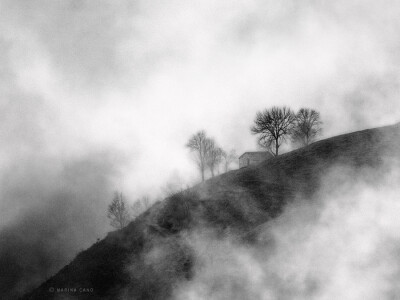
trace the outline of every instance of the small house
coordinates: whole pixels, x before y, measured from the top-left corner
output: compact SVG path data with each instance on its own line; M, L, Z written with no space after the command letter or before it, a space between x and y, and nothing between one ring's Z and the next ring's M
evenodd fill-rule
M272 154L268 152L264 151L260 151L256 152L246 152L242 154L239 158L239 168L248 167L246 166L252 165L256 165L267 159L272 157Z

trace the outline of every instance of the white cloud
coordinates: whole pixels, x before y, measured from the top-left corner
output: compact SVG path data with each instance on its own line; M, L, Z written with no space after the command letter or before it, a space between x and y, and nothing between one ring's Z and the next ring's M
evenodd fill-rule
M398 51L399 43L397 13L400 7L394 1L387 5L359 1L326 3L287 1L236 1L182 1L149 1L83 2L79 4L41 1L29 5L20 1L2 1L4 15L1 43L11 45L3 49L9 60L9 73L2 72L9 80L2 87L4 99L11 93L21 93L31 101L18 102L27 111L33 110L39 100L43 108L36 122L44 124L37 133L43 144L41 150L56 155L78 155L90 148L116 148L132 159L132 167L124 180L141 194L163 184L176 169L180 169L184 178L196 176L196 171L183 146L190 135L203 127L226 148L236 148L239 152L256 148L255 138L250 134L249 129L256 111L272 105L311 106L321 111L327 136L371 126L378 126L397 121L400 110L398 99ZM15 138L24 142L24 136L16 131Z
M398 254L400 243L400 222L398 216L400 212L398 178L398 172L388 172L384 179L371 185L368 181L371 177L354 176L354 171L349 172L346 168L339 168L332 171L327 177L317 199L294 203L288 206L282 215L259 230L259 242L253 245L244 244L225 239L218 239L208 232L194 233L189 240L196 254L194 278L181 284L176 290L176 299L269 299L347 299L351 300L380 299L396 299L400 292L399 280ZM335 180L348 183L331 188Z

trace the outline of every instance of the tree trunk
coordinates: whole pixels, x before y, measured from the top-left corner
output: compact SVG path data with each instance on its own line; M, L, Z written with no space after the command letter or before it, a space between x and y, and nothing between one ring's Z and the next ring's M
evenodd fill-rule
M278 151L279 147L277 139L275 142L275 156L278 156Z

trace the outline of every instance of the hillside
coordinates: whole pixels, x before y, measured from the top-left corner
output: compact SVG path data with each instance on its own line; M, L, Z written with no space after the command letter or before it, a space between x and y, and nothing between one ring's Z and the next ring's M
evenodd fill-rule
M300 198L312 201L320 186L322 178L335 166L345 166L352 169L355 176L365 174L364 170L373 170L367 174L372 185L385 170L384 166L394 158L400 158L400 124L396 125L360 131L319 141L309 146L268 160L259 165L232 171L214 178L156 204L122 230L110 233L107 237L81 253L69 264L35 290L22 299L68 299L68 295L75 299L118 299L126 297L130 299L168 299L179 282L192 280L197 255L185 239L186 233L201 228L214 230L217 236L231 235L244 243L255 243L250 234L261 225L278 216L284 208L286 204ZM70 291L57 292L56 288L69 288Z

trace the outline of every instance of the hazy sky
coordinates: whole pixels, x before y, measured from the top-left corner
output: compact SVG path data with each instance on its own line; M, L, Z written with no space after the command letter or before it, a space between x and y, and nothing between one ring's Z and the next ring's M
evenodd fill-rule
M395 1L386 1L384 5L373 1L250 1L246 0L226 1L17 1L0 1L1 96L0 157L3 170L21 159L37 160L50 157L56 161L67 160L100 151L111 151L121 158L121 176L116 179L114 186L124 190L133 197L147 192L154 193L173 176L196 181L197 172L184 145L192 133L203 128L226 149L235 148L239 152L256 148L255 138L249 132L256 111L274 105L289 105L295 109L307 105L321 111L325 136L399 121L400 106L399 95L399 19L400 5Z
M111 149L125 156L124 175L116 185L133 195L156 189L175 173L184 178L198 176L184 146L190 134L205 128L225 149L236 148L239 152L255 149L255 140L249 130L256 111L272 105L311 106L321 111L327 136L352 130L391 123L399 120L400 105L398 100L399 88L399 5L395 0L380 4L376 1L289 1L233 0L210 1L17 1L0 1L0 43L2 67L0 71L2 163L6 165L15 159L34 153L49 156L67 158L82 155L96 149Z
M22 231L33 239L29 242L23 241L27 252L40 241L47 239L53 248L41 246L44 252L54 248L66 253L57 253L60 265L72 257L75 250L88 245L108 230L105 209L114 189L121 189L132 199L146 193L157 194L170 179L193 182L199 179L197 170L184 146L191 134L203 128L227 150L234 148L239 152L256 149L256 142L249 129L257 111L275 105L290 105L294 110L306 105L319 110L323 118L325 136L399 122L400 3L396 1L348 0L329 1L303 0L167 0L120 0L106 1L50 0L44 1L0 0L0 236L12 238ZM12 246L8 249L0 248L0 264L9 262L8 254L16 252ZM46 238L29 233L39 231L41 225ZM45 231L50 228L59 228L59 232ZM19 242L15 241L15 249L21 249ZM57 265L49 268L49 273L57 269Z

